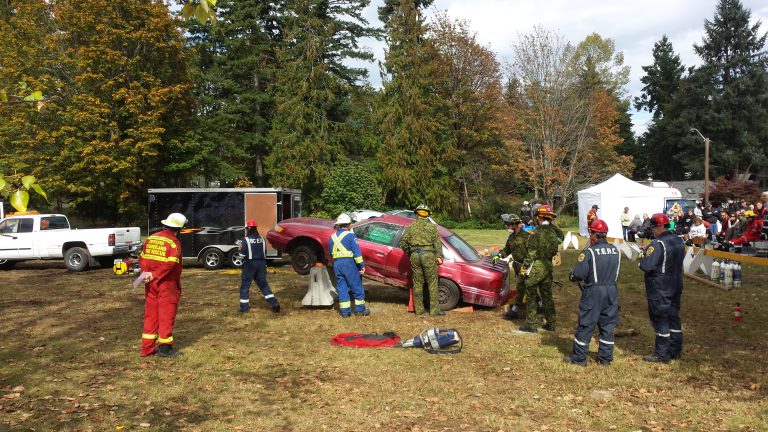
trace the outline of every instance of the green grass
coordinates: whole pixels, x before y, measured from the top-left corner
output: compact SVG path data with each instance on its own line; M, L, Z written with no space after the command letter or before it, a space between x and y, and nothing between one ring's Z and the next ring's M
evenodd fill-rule
M143 291L130 288L130 277L114 277L108 269L71 274L58 263L24 263L0 274L0 334L0 430L305 431L516 431L520 430L579 431L615 430L622 431L767 431L766 376L767 349L766 267L745 266L744 289L725 292L686 280L682 311L686 343L683 360L667 365L644 364L639 357L650 352L654 334L648 321L641 274L633 263L624 260L620 282L621 314L614 365L606 369L591 362L587 369L561 363L571 349L579 292L565 277L578 252L566 251L554 277L566 283L554 289L559 322L557 332L520 336L511 332L518 324L500 320L501 310L477 309L471 314L452 312L443 317L416 317L406 313L407 292L366 282L371 317L342 320L333 309L304 309L300 305L308 280L280 267L268 278L285 311L276 317L254 292L252 312L237 314L239 272L184 268L182 298L174 336L185 356L172 360L138 357L143 309ZM333 347L327 341L338 332L395 332L405 339L433 326L458 328L466 344L460 355L435 356L416 349L356 349ZM505 232L460 232L475 245L488 247L504 240ZM734 302L743 304L745 320L737 325L731 317Z

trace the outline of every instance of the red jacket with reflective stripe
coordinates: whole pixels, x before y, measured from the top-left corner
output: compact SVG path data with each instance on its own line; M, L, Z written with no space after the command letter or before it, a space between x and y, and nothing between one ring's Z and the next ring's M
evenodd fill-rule
M182 267L182 256L181 245L178 239L171 230L165 229L148 237L144 244L142 252L139 259L140 267L143 272L151 272L158 285L164 282L179 283Z

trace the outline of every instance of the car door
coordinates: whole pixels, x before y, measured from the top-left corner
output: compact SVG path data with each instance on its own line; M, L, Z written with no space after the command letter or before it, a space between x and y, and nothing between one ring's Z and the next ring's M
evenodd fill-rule
M395 224L380 222L372 222L359 225L353 229L358 239L363 257L366 265L366 272L369 277L378 278L386 278L389 271L387 270L390 252L393 250L393 245L399 240L400 226Z
M29 258L33 256L32 250L33 242L32 234L34 223L34 219L30 218L15 218L8 219L0 223L0 259L8 259Z

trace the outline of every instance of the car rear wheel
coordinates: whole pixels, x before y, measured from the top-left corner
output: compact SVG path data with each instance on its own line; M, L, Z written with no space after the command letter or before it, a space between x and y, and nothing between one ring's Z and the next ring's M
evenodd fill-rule
M72 247L65 252L64 257L65 264L68 269L72 271L78 272L86 270L88 268L90 260L90 256L87 250L83 248L79 247Z
M203 254L201 258L202 263L205 268L209 270L214 270L218 269L223 265L224 261L224 255L222 251L215 248L211 248L206 250Z
M229 262L231 267L236 268L241 268L243 265L245 257L243 254L239 253L237 249L233 249L229 254Z
M308 275L311 269L317 262L317 253L310 245L301 245L294 249L291 254L291 263L294 270L301 275Z
M438 296L440 309L444 311L453 309L457 306L461 299L461 293L457 284L450 280L443 278L439 278L438 287Z

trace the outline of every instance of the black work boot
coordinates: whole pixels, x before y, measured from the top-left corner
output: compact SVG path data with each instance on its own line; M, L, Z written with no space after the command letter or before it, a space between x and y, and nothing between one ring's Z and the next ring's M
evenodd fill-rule
M281 310L279 303L271 306L271 309L273 313L279 313Z
M584 367L588 365L586 359L580 361L575 359L571 356L563 358L563 362L573 364Z
M163 344L158 346L156 353L158 357L169 358L177 357L183 354L182 352L173 350L172 345Z
M643 357L642 360L647 362L668 364L670 362L669 360L665 360L659 357L655 354L651 354Z
M508 320L512 320L517 319L519 315L517 306L513 306L503 315L503 319Z
M532 333L537 333L537 329L526 324L522 326L517 329L521 332Z
M366 308L365 310L359 311L354 312L354 315L358 317L363 317L368 316L371 314L370 310Z
M556 328L554 324L547 323L542 326L542 329L545 329L543 330L554 332Z
M440 316L445 315L445 312L440 309L436 310L438 311L432 312L429 314L435 316Z

